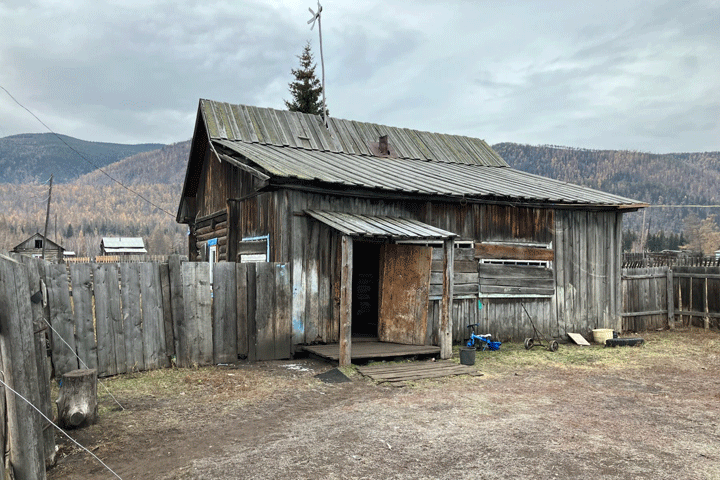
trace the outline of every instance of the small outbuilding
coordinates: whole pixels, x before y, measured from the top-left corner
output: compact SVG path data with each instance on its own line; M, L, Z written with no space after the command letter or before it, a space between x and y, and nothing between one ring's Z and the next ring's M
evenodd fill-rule
M118 256L139 255L143 255L147 254L143 239L140 237L103 237L100 244L101 255L106 256Z
M480 323L479 332L517 341L534 334L529 318L547 335L561 339L568 331L589 334L593 328L621 328L620 297L622 214L647 206L641 202L516 170L510 167L484 140L462 136L441 134L333 118L326 125L322 118L307 114L200 100L185 181L176 220L189 226L189 258L195 261L268 261L288 264L292 283L292 344L339 343L341 363L349 361L350 344L363 338L413 345L439 345L443 357L449 356L452 341L458 342L467 337L467 324Z
M65 248L57 243L48 239L40 233L36 233L16 246L12 251L29 257L43 258L43 252L45 260L55 263L59 263L63 261Z

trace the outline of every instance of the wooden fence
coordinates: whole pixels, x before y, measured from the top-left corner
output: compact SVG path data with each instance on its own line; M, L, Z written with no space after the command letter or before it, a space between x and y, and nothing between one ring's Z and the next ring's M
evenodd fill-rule
M39 274L34 265L26 265L0 254L0 369L3 383L9 387L0 386L0 445L0 478L35 479L45 479L45 466L54 462L55 452L55 438L53 429L35 410L33 406L52 419L48 361Z
M673 328L678 321L685 326L696 326L706 328L720 328L720 267L699 267L677 266L671 268L665 267L631 268L622 270L622 295L623 299L622 322L622 331L640 331L668 327Z

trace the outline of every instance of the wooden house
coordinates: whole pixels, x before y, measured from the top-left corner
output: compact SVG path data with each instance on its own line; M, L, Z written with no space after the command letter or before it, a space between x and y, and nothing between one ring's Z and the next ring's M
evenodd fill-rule
M45 260L55 263L62 263L64 256L64 247L46 238L41 233L36 233L16 246L12 251L29 257L43 258L43 251Z
M534 334L530 318L541 332L559 339L569 332L589 333L593 328L620 328L621 214L646 206L638 201L514 170L482 140L331 118L326 126L319 116L200 100L193 140L177 220L189 226L189 258L194 261L279 261L290 266L292 286L292 335L294 344L339 343L339 362L349 363L352 341L364 336L395 343L440 346L442 357L450 356L451 344L467 337L467 324L480 323L480 331L504 340L521 340Z

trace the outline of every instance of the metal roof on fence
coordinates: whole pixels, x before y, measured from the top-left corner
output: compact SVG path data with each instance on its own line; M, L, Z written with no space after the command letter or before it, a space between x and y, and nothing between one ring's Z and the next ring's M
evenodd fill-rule
M222 140L214 142L219 146L228 148L262 168L270 176L281 177L307 181L319 181L351 187L378 189L412 194L517 200L532 202L605 206L638 205L636 201L585 187L535 175L510 168L479 167L474 165L362 156L295 149Z
M341 119L330 117L326 128L319 116L273 109L231 104L202 99L200 105L211 140L222 139L247 143L356 155L374 156L372 144L378 142L380 136L387 135L390 147L390 155L398 158L427 160L504 167L508 165L486 142L480 139L456 135L440 134Z
M314 210L306 210L305 213L345 235L375 238L390 238L396 240L423 239L430 239L435 240L456 237L456 234L415 220L396 217L355 214Z

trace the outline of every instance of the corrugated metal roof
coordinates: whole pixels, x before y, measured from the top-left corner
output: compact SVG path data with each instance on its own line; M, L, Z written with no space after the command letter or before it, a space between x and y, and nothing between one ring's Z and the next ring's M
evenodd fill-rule
M327 128L319 116L273 109L231 104L202 99L199 105L211 139L256 144L269 145L316 151L372 156L371 143L377 143L380 136L388 135L391 157L502 167L509 166L484 140L468 137L426 132L329 117Z
M227 147L262 169L271 176L306 181L319 181L351 187L377 189L414 194L516 200L532 202L602 206L618 206L643 205L634 200L569 183L534 175L507 167L501 168L484 167L476 165L353 155L220 140L214 143L219 147Z
M102 243L105 249L114 248L144 248L144 240L140 237L102 237Z
M306 210L305 213L336 230L346 235L376 238L390 238L396 240L421 239L445 239L458 236L453 233L415 220L395 217L366 215L314 210Z

